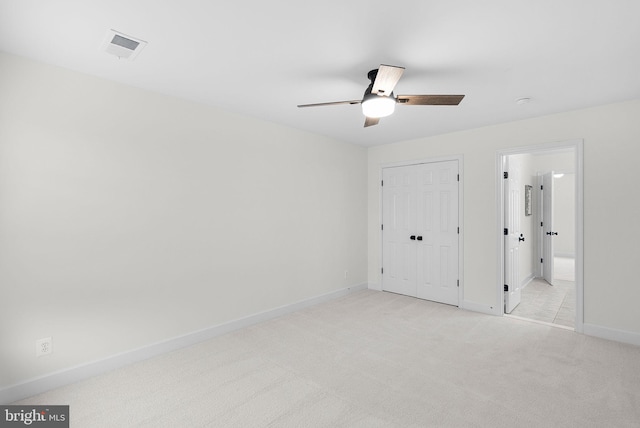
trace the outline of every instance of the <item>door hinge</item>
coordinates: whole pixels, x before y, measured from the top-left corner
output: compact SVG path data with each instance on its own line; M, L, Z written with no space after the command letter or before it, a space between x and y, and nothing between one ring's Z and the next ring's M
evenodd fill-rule
M540 261L540 263L543 263L543 258L541 258Z
M509 291L508 285L506 283L504 286L504 291L507 292Z
M543 185L541 185L540 188L540 190L543 190Z
M460 283L459 278L457 281L457 287L459 287Z
M381 269L381 274L385 273L384 272L384 270L382 267Z
M509 228L504 228L504 235L508 235L509 234L508 229Z
M457 179L458 183L460 180L460 176L461 175L457 174Z
M503 174L503 178L506 179L508 179L509 175L509 174L508 172L504 172Z
M381 226L381 230L383 230L383 223Z
M382 179L381 182L381 186L382 188L384 182Z
M543 222L542 223L541 221L540 226L543 227Z
M460 231L460 227L457 227L457 232L459 235Z

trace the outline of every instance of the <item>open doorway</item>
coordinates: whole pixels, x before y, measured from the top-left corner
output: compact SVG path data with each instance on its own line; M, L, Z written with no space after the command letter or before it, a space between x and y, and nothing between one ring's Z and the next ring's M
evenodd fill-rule
M500 261L501 281L499 285L503 314L571 329L582 331L583 320L582 297L582 141L574 141L502 151L498 153L499 180L498 189L500 230L505 232L500 239Z

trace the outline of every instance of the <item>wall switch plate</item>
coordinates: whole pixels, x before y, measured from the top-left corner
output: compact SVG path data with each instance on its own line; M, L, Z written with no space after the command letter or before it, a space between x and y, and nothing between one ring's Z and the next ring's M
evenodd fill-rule
M40 339L36 341L36 356L38 357L51 354L52 352L52 339L53 338L50 337L46 338Z

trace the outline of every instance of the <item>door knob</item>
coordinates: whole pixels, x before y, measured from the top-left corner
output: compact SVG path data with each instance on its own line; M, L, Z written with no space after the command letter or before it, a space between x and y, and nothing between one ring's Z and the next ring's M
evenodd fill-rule
M411 235L410 238L411 240L415 240L416 238L416 236L415 235Z
M421 236L417 236L417 240L420 241L422 241L423 237Z
M518 238L519 242L524 242L525 240L524 236L522 235L524 234L520 234L520 237Z

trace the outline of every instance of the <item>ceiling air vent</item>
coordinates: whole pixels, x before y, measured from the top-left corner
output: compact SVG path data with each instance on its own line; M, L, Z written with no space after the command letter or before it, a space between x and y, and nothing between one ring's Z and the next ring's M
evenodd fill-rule
M128 36L114 30L109 30L106 35L102 47L105 52L116 56L119 58L133 60L146 45L145 41Z

